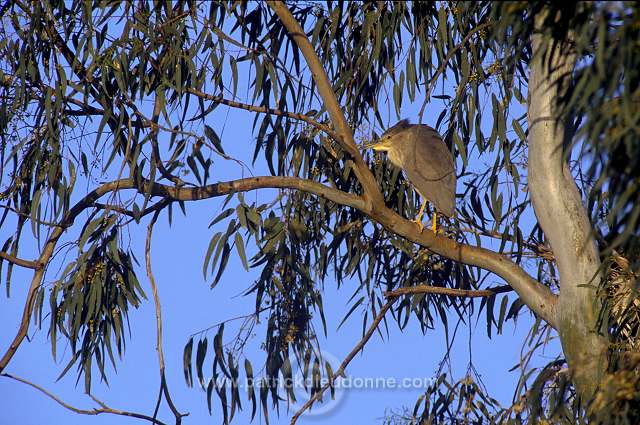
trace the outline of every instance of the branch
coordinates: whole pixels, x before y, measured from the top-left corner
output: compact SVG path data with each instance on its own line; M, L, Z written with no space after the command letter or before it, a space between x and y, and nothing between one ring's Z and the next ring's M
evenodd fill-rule
M338 369L333 376L329 377L328 382L313 395L293 416L291 420L291 425L295 425L300 415L310 408L314 402L320 400L325 391L330 388L338 377L345 377L344 373L346 368L358 352L362 350L373 334L382 320L397 298L393 298L383 305L380 311L371 324L366 333L362 338L345 358Z
M65 408L79 414L90 415L96 415L105 413L136 418L146 420L158 425L165 425L164 423L156 419L143 414L115 409L109 407L92 395L88 394L93 400L101 406L101 408L96 408L89 410L77 408L65 402L53 394L42 387L23 378L6 373L2 373L0 375L20 382L30 386L38 390Z
M137 216L134 212L123 207L118 205L110 204L94 203L92 206L98 209L117 212L117 213L128 216L134 219L139 219L153 212L160 210L164 208L172 202L166 199L164 199L147 208L140 212Z
M161 380L160 389L160 393L158 399L158 406L163 392L170 408L176 419L176 425L180 425L182 417L188 415L179 412L172 401L166 380L165 373L165 366L162 342L162 322L161 305L157 287L152 271L151 262L151 240L153 227L161 210L157 210L148 226L145 248L146 269L152 289L155 308L156 324L157 332L156 349L158 353L160 376ZM157 406L153 418L155 419L158 411Z
M8 261L13 264L32 269L38 269L42 267L42 264L36 261L22 259L9 254L3 251L0 251L0 258Z
M606 324L608 320L600 320L600 305L595 287L599 284L600 260L592 226L575 181L568 166L565 146L571 146L573 136L572 117L562 108L560 99L572 88L570 81L577 61L577 55L572 45L571 35L560 41L545 34L551 18L548 11L544 10L534 18L534 30L531 41L533 55L530 65L528 123L528 160L529 188L534 212L555 256L559 275L560 289L556 328L579 395L585 400L590 400L606 372L608 344Z
M340 138L336 132L328 126L315 120L308 115L280 110L278 109L261 106L251 105L223 98L222 96L216 96L208 94L192 88L188 88L187 91L192 94L203 99L233 107L259 113L270 114L292 118L305 122L318 129L324 132L333 139L339 142Z
M328 112L339 137L336 141L354 158L355 172L363 188L368 200L381 206L384 205L384 198L380 192L376 181L357 148L353 133L347 121L323 66L313 47L303 29L289 10L284 2L277 0L269 0L268 4L280 19L282 23L302 53L312 74L320 95Z
M475 298L478 297L487 297L502 293L513 291L512 287L508 285L499 286L482 290L467 290L454 288L440 287L422 284L410 287L399 288L395 290L384 292L384 296L388 298L394 298L402 295L411 294L421 294L425 293L430 294L435 294L459 297Z
M521 241L522 245L533 251L533 254L549 261L555 262L555 258L553 253L550 248L541 243L537 243L525 241ZM495 239L506 239L513 242L518 242L517 238L509 234L504 234L498 231L480 230L468 228L460 229L460 231L464 233L470 233Z
M428 285L419 285L414 287L402 288L384 293L385 297L389 298L371 324L363 337L345 358L338 369L333 376L329 377L328 382L315 393L292 417L290 424L294 425L302 414L311 407L314 402L319 401L326 390L332 387L338 377L345 377L344 373L346 368L358 352L362 350L369 340L377 328L387 312L399 296L406 294L428 293L432 293L455 296L472 297L478 297L491 296L501 293L513 290L510 286L500 286L483 290L465 290L450 288L435 287Z
M505 256L483 248L460 244L443 236L436 235L432 232L419 230L416 224L403 218L388 208L374 204L374 209L361 197L335 189L316 182L294 177L272 176L263 176L240 179L193 188L173 187L145 181L138 185L133 179L122 179L103 184L88 194L71 208L58 226L53 231L43 250L38 262L42 264L47 264L58 240L66 228L70 227L78 215L87 208L93 206L98 199L108 193L132 188L143 194L149 193L173 201L190 201L206 199L263 188L293 189L313 194L330 201L357 209L392 232L424 247L439 255L468 265L480 267L496 274L504 279L518 294L529 308L555 328L556 324L555 309L557 298L548 288L533 279L521 268ZM5 354L0 361L0 372L4 369L27 334L36 293L42 279L44 268L35 271L27 296L20 326L16 336Z
M317 182L291 177L286 177L266 176L268 177L255 177L213 184L196 188L170 187L156 183L152 185L145 180L140 187L131 179L122 179L106 183L93 190L73 206L67 213L58 226L54 228L37 262L41 264L48 264L58 240L65 230L73 224L76 217L87 208L93 206L98 199L108 193L128 189L134 189L145 195L149 190L153 196L160 196L173 201L189 201L206 199L262 188L294 189L310 193L339 204L353 207L361 211L365 210L365 202L357 196L328 187ZM44 267L35 270L27 295L19 328L11 344L0 360L0 373L7 366L28 332L35 297L42 280L44 272ZM144 211L150 211L154 206Z
M4 370L22 342L28 331L32 311L36 296L37 291L40 286L42 279L44 275L45 267L40 267L35 269L30 286L28 290L20 324L16 335L5 353L0 360L0 373ZM41 254L37 261L38 264L46 265L50 260L58 240L63 232L64 228L59 226L53 229L51 235L44 246Z

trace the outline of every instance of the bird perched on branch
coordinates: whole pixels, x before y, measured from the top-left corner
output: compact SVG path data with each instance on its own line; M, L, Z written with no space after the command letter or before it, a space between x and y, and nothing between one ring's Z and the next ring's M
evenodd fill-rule
M405 119L388 129L379 139L364 146L377 151L384 151L392 163L404 171L408 179L423 199L421 209L415 221L422 231L422 218L427 200L431 202L435 208L432 219L432 230L437 233L436 210L449 218L454 214L455 208L456 174L454 159L449 149L435 129L426 125L418 124L411 124Z

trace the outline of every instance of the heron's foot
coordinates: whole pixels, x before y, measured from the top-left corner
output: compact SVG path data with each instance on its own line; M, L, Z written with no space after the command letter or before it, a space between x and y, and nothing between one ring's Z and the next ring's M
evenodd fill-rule
M417 218L417 219L411 221L414 223L418 226L420 233L422 233L424 229L424 226L421 220L421 218Z
M438 228L437 221L437 215L434 211L431 222L431 229L433 233L437 235L445 233L443 232L445 231L441 228Z
M439 235L440 235L444 234L444 231L441 226L437 226L437 222L435 221L434 221L431 226L431 229L434 234Z

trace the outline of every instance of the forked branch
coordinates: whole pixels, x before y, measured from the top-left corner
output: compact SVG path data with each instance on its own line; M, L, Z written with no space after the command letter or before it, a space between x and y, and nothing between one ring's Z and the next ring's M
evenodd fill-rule
M6 373L2 373L0 375L25 384L34 388L41 392L63 407L78 414L89 415L98 415L104 413L136 418L151 422L156 425L165 425L165 423L149 416L143 414L111 408L101 401L92 395L88 394L90 398L100 405L100 408L86 409L78 408L67 403L46 389L32 382L20 377Z

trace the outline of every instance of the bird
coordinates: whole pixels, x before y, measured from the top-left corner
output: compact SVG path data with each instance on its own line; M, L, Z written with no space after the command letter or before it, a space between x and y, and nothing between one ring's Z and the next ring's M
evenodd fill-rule
M455 162L453 155L436 130L425 124L410 124L409 120L403 119L383 133L380 138L364 145L368 148L385 152L392 164L402 169L408 179L423 199L422 206L415 221L423 231L422 218L428 200L435 208L433 213L431 230L437 234L437 219L436 210L447 217L452 217L455 211L456 173Z

